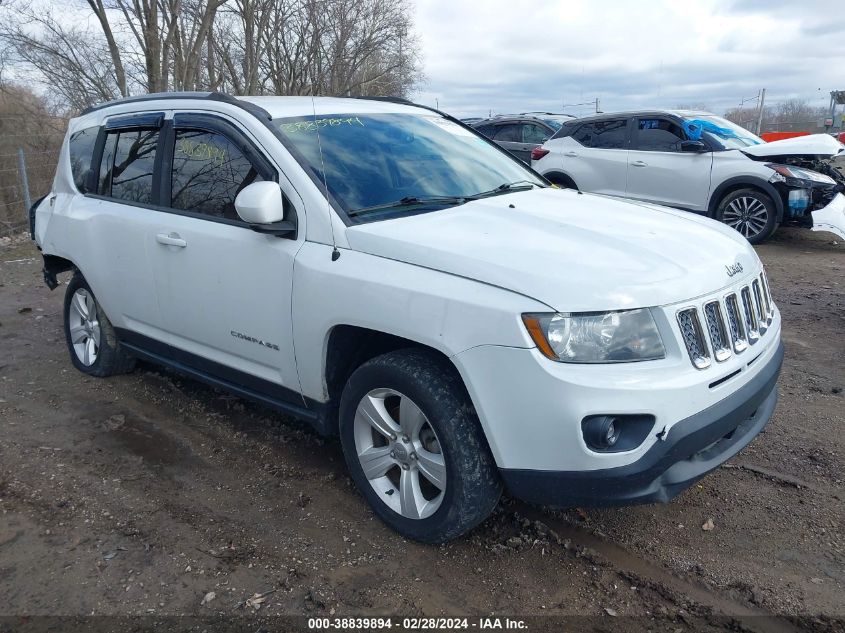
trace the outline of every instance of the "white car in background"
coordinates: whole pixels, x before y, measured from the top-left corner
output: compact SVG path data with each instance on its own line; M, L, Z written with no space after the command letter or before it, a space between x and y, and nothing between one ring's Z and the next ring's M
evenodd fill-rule
M708 113L685 111L651 110L600 115L566 122L554 137L532 151L532 167L555 184L584 191L625 197L706 214L736 229L753 244L765 241L781 223L787 222L836 233L845 240L845 199L837 194L845 190L845 177L833 164L837 159L845 161L845 147L830 135L818 134L768 143L744 129L720 117Z
M664 208L643 211L624 201L552 188L523 163L455 119L421 106L384 100L289 97L234 97L212 93L173 93L126 99L96 107L71 120L51 192L33 208L33 234L44 258L45 281L55 289L57 273L71 271L64 302L65 335L71 362L80 372L100 378L132 370L136 357L155 362L307 421L323 434L338 436L352 477L378 516L404 536L427 542L442 542L466 532L490 515L503 488L526 501L559 506L607 505L667 501L741 450L764 428L774 411L783 352L780 318L756 252L736 232L708 219Z

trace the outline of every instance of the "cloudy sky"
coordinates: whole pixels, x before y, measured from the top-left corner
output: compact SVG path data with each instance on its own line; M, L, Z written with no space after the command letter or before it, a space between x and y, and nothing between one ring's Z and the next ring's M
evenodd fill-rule
M427 81L415 98L460 116L480 116L495 113L536 110L560 111L563 104L578 104L599 98L603 111L643 107L705 106L718 114L767 88L766 104L796 97L809 100L813 105L828 105L830 89L845 89L845 14L841 0L510 0L416 0L416 23ZM571 114L587 114L592 106L566 107Z

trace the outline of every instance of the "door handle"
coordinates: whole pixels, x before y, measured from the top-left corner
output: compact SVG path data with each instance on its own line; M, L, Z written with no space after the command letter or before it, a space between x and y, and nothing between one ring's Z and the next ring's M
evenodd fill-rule
M568 152L564 152L564 154L563 155L567 157L576 157L579 155L575 152L569 151Z
M647 163L643 161L639 160L638 161L634 161L630 164L635 167L646 167Z
M187 242L180 237L178 233L172 232L168 234L162 233L157 234L156 237L157 242L161 244L183 248L187 246Z

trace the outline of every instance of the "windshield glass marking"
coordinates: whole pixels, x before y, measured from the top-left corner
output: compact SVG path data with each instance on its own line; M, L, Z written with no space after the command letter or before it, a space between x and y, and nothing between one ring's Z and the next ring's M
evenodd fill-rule
M280 125L283 131L289 133L304 132L311 132L323 127L345 125L356 125L364 127L364 123L357 117L347 117L345 118L326 118L303 121L299 121L294 123L284 123Z

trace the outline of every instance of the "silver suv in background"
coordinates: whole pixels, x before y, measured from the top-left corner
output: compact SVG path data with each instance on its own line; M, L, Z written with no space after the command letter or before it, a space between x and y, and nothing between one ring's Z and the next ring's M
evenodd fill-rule
M831 231L845 238L845 199L836 195L845 189L845 179L834 163L835 159L845 160L845 146L828 135L813 135L769 143L733 123L709 113L686 111L652 110L609 114L573 120L564 124L554 137L532 151L532 167L553 183L578 190L626 197L706 214L729 225L755 244L766 240L781 223L789 222L819 230Z

